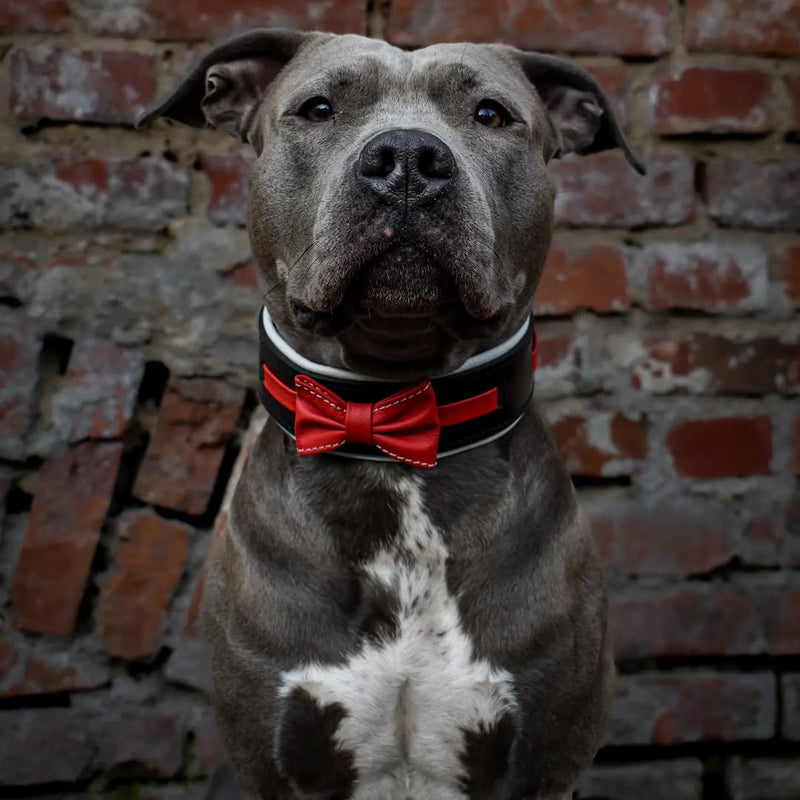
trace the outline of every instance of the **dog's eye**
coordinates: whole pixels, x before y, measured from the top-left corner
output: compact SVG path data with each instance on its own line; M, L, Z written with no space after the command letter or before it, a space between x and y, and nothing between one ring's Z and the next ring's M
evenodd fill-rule
M334 112L331 103L323 97L317 96L306 101L299 109L298 115L304 117L313 122L323 122L328 121L333 118Z
M500 104L492 100L482 100L477 107L474 116L475 121L489 128L499 128L507 125L511 119L509 112Z

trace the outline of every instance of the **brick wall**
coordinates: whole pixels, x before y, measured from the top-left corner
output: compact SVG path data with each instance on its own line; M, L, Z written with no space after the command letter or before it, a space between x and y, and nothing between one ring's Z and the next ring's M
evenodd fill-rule
M638 3L484 0L357 0L318 3L200 0L2 0L0 103L0 492L4 499L0 577L4 619L0 641L0 780L2 797L189 798L220 756L205 695L208 683L196 621L202 560L242 448L254 424L254 319L260 301L243 226L247 155L222 135L159 125L144 134L129 127L136 113L183 73L211 38L253 25L278 25L369 33L409 47L440 40L483 39L573 54L602 81L651 170L642 180L614 153L556 163L558 233L538 298L541 363L536 390L590 515L612 587L612 613L621 677L606 745L579 796L635 800L787 800L800 797L800 69L799 0L644 0Z

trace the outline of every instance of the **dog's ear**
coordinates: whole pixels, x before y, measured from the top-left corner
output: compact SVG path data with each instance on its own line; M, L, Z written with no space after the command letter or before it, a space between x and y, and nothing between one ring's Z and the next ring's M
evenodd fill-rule
M158 117L165 117L193 127L203 127L207 124L225 131L235 137L244 139L250 117L272 80L305 43L312 38L320 38L322 34L306 33L280 29L257 29L233 38L213 48L166 99L144 112L136 121L136 127L141 127Z
M610 101L591 74L581 67L567 60L555 56L514 50L515 55L529 81L534 85L546 109L555 138L555 149L551 157L556 157L572 152L584 155L617 147L621 148L632 167L641 174L646 174L646 169L642 161L627 141L616 120Z

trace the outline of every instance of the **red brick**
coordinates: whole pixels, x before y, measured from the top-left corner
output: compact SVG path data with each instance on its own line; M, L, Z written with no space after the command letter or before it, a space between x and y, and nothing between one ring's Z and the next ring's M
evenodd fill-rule
M0 458L21 459L26 455L26 440L32 423L38 374L38 362L40 346L40 337L35 323L20 314L6 311L0 320L0 404Z
M730 522L721 517L717 509L697 509L672 501L651 506L637 505L628 503L604 507L591 512L592 530L605 568L612 574L643 575L681 575L705 573L728 563L734 555L730 533Z
M0 727L15 747L0 748L0 771L6 785L29 786L58 782L69 783L84 780L100 770L108 771L124 767L127 773L143 777L172 778L181 768L184 730L173 717L149 709L116 711L111 707L103 714L71 708L41 708L0 712Z
M205 584L206 576L205 565L194 591L187 614L186 633L193 634L201 634L200 625L200 611ZM227 510L220 512L215 522L212 541L222 535L227 524L229 514Z
M773 573L772 580L730 583L714 582L694 582L662 587L629 586L620 588L612 595L611 608L612 628L616 654L623 659L663 656L708 656L769 654L775 656L800 654L800 586L785 574Z
M774 758L732 758L728 768L731 800L796 800L800 795L800 760L796 757Z
M183 634L174 649L165 669L166 676L172 681L207 693L211 692L211 677L207 651L199 622L199 615L205 579L205 569L197 582L188 611L186 625ZM262 407L258 407L253 414L243 439L241 448L230 477L220 510L216 517L212 533L212 544L225 534L233 494L242 472L243 467L263 428L266 418L266 413ZM203 745L198 741L198 748Z
M755 417L728 417L692 420L679 423L669 431L666 441L677 474L683 477L702 478L715 478L765 474L770 472L772 455L772 421L767 415Z
M211 183L211 195L208 212L211 220L216 224L245 225L247 216L246 210L248 194L248 181L253 157L238 156L207 156L201 161Z
M643 0L635 6L613 4L601 1L562 0L558 3L536 0L523 4L503 0L490 4L476 0L396 0L390 8L387 36L393 43L401 45L423 45L441 41L499 41L532 50L563 50L575 52L621 53L635 55L656 55L667 52L669 0Z
M0 712L0 725L7 742L13 742L14 746L0 748L0 770L4 784L27 786L52 782L75 782L88 773L91 767L95 746L90 733L83 725L77 727L75 714L69 709L28 709Z
M733 741L770 739L774 734L776 711L774 676L769 673L739 674L699 671L664 674L649 673L620 677L617 686L617 694L606 743L621 744L652 744L664 746L709 740Z
M748 0L686 0L686 17L688 45L691 50L697 50L784 55L782 56L800 55L800 2L793 0L778 3Z
M782 733L785 738L794 741L800 741L800 673L784 674L781 680L782 686L783 708L783 720Z
M617 657L622 659L661 656L733 655L753 655L767 651L764 627L757 605L757 596L746 588L726 584L697 582L655 589L635 588L621 590L612 596L611 605L612 633Z
M108 509L122 451L121 444L88 442L71 447L61 457L45 462L40 472L24 542L11 585L10 594L13 605L10 619L13 625L24 630L56 636L68 636L72 634L102 525Z
M31 254L13 251L1 251L0 256L0 298L13 300L22 303L30 301L33 296L35 288L40 272L38 263L35 257Z
M766 133L774 129L774 121L770 102L771 76L763 71L691 67L679 72L661 69L654 77L651 93L653 108L653 128L656 133L669 135L696 133L726 134L731 133Z
M558 369L565 366L572 367L575 361L574 352L575 339L573 335L553 335L543 334L537 331L537 377L541 370Z
M105 666L100 666L66 653L56 656L43 656L8 641L0 641L0 698L9 698L57 693L98 688L109 681L109 669Z
M230 508L234 492L241 477L241 473L254 444L254 440L246 441L256 427L251 422L227 486L223 502L215 519L209 546L209 551L218 544L227 533L227 529L230 517ZM202 630L200 616L207 575L207 564L204 564L187 612L185 632L192 635L201 634ZM261 418L257 427L260 431L265 420Z
M227 442L236 425L244 398L244 392L217 380L171 378L162 401L157 428L149 446L134 486L134 495L145 502L193 514L202 514L205 510L216 480Z
M781 585L769 591L762 592L758 599L764 621L765 637L768 652L773 655L800 655L800 587L791 585Z
M577 798L613 798L617 800L693 800L701 800L703 793L703 765L699 760L686 758L667 761L652 761L643 763L594 765L582 776L577 786Z
M787 248L781 263L781 275L785 297L794 308L800 308L800 246Z
M706 195L709 214L719 225L764 229L800 229L800 165L783 161L751 162L727 160L710 161L706 167Z
M540 326L537 332L537 367L535 377L535 390L538 398L543 399L566 396L596 391L599 387L600 375L589 366L588 341L585 336L576 336L574 331L568 332L551 331L546 327Z
M768 269L766 252L759 246L750 244L729 245L706 242L688 244L664 242L646 246L642 253L641 264L648 281L647 305L652 311L676 308L720 312L748 312L765 308L768 303Z
M661 336L647 336L643 342L644 355L632 364L631 382L634 388L657 394L680 391L699 393L747 394L751 395L796 393L800 387L800 337L793 342L771 337L736 339L714 334L696 333L665 338Z
M615 151L602 153L588 157L570 157L563 161L554 161L551 168L558 190L555 203L556 222L561 225L575 226L632 227L656 225L678 225L689 220L693 212L694 200L693 163L683 156L657 156L647 160L648 175L642 177L630 167L622 154Z
M749 521L744 530L744 534L740 547L742 559L746 564L759 566L800 567L800 494L790 498L785 507L775 509L775 513L767 516L759 516Z
M68 13L67 0L5 0L0 6L0 33L19 32L55 32L64 30L66 26L66 18Z
M621 248L617 246L597 246L592 248L577 250L553 249L550 253L536 295L535 314L540 315L570 314L579 308L586 308L599 312L622 311L630 307L624 256Z
M259 27L273 27L310 30L323 30L335 33L364 33L366 28L366 0L338 0L334 3L300 3L291 5L275 0L240 0L233 5L223 0L175 0L166 4L160 0L132 0L125 5L124 12L112 5L98 3L94 0L76 0L75 10L93 32L152 39L198 40L205 39L220 40L231 34Z
M98 747L94 764L106 771L131 764L140 765L139 773L157 777L170 778L178 774L182 766L185 732L182 724L169 714L147 709L135 711L128 709L121 713L112 711L93 722L94 734Z
M157 61L154 56L134 52L87 50L69 50L41 46L32 48L15 47L9 55L10 109L16 119L23 121L45 118L56 120L116 123L132 123L138 114L152 102L155 90Z
M158 231L165 227L170 219L185 215L188 210L188 178L184 168L165 159L143 158L126 158L72 157L62 156L53 161L41 160L32 164L7 164L0 166L0 179L9 187L6 195L0 197L0 223L13 227L30 227L63 230L110 228L137 231Z
M568 470L574 475L598 477L609 477L631 474L647 454L647 422L643 417L635 418L620 412L595 411L587 414L570 414L551 419L551 428Z
M141 513L119 525L120 544L115 555L112 574L101 594L96 613L96 632L108 652L113 656L130 660L147 660L156 655L160 646L167 608L175 588L180 580L188 554L189 539L192 529L185 525L168 521L150 514Z
M132 416L135 407L139 385L144 371L144 355L139 351L120 347L108 340L80 340L73 348L63 386L53 396L50 415L52 423L61 434L71 442L89 438L118 438L123 434Z
M790 131L796 133L800 132L800 75L791 75L785 77L785 86L790 104L790 114L789 127Z

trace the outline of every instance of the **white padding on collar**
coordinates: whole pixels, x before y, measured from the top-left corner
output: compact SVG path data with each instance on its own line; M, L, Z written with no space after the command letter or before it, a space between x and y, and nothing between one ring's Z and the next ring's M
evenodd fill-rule
M298 352L280 336L266 308L262 308L262 324L269 339L278 350L301 370L336 379L363 381L393 382L393 379L379 378L368 376L352 371L333 367L311 361ZM527 317L521 328L508 339L489 349L471 356L457 370L447 375L458 375L502 357L515 348L527 333L530 323L530 317Z

